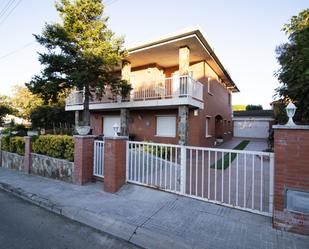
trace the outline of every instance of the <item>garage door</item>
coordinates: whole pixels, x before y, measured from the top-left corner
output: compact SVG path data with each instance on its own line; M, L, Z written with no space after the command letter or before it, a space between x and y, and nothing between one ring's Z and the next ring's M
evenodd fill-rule
M120 116L104 116L103 119L103 132L104 136L109 136L109 137L114 135L114 132L113 127L116 122L120 128Z
M269 123L268 121L244 120L246 121L234 121L234 136L237 137L241 137L260 138L266 138L268 137Z

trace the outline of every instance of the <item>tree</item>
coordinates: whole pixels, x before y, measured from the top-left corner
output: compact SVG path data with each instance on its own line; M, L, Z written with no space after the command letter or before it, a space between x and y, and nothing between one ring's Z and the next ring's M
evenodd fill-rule
M39 106L43 105L43 100L38 96L30 92L27 87L19 85L15 85L13 88L12 96L10 100L15 109L19 110L18 111L17 115L23 118L28 119L30 118L30 114L32 110Z
M8 114L14 114L15 111L14 108L11 107L8 97L4 96L0 96L0 125L4 124L3 123L3 118Z
M263 109L262 105L253 105L251 104L246 106L246 110L263 110Z
M280 85L276 90L276 94L285 102L292 101L297 105L297 111L295 116L295 120L304 122L309 121L309 41L309 9L307 9L298 13L298 16L293 16L288 24L284 25L283 30L288 36L288 42L279 46L276 48L277 58L280 65L280 69L275 74L278 78Z
M40 75L35 75L27 85L31 92L38 94L45 100L45 104L50 98L53 102L57 102L59 94L75 87L80 90L84 90L83 125L89 125L89 100L93 97L101 97L104 95L106 86L109 86L114 94L120 93L121 89L125 89L128 83L120 78L115 72L120 63L126 56L126 52L123 48L123 38L117 38L114 34L107 26L108 17L103 17L104 6L100 0L62 0L56 4L56 8L62 20L62 23L46 24L42 34L34 36L41 45L46 46L47 52L39 54L39 60L41 64L45 66Z
M74 123L74 114L71 112L66 112L63 106L59 105L41 105L43 106L38 106L31 111L30 116L32 127L35 128L42 129L40 128L49 129L61 128L61 126L69 126L71 127Z

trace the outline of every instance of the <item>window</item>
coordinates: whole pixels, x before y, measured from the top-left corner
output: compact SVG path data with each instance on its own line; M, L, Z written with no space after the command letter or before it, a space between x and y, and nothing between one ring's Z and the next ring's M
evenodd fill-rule
M214 94L212 92L213 88L213 79L209 77L208 79L207 77L207 81L208 93L212 95Z
M205 124L205 135L206 139L207 137L211 137L210 132L210 117L206 117Z
M228 105L231 106L231 94L232 93L228 92Z
M156 136L167 137L176 137L176 116L157 116L156 121Z

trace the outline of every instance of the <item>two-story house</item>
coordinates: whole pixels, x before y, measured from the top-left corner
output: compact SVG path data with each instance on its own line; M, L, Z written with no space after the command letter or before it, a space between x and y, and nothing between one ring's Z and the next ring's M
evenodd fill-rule
M239 91L232 79L211 48L199 28L192 28L180 32L168 35L156 40L150 41L128 49L128 57L121 69L122 78L128 80L133 88L128 99L124 100L105 97L99 100L90 100L90 122L93 134L98 135L110 136L114 134L113 126L116 122L120 127L121 134L128 135L134 140L143 141L150 141L162 143L184 144L198 146L213 146L217 137L228 140L232 135L232 124L231 93ZM74 92L67 98L66 111L79 111L83 109L82 92Z

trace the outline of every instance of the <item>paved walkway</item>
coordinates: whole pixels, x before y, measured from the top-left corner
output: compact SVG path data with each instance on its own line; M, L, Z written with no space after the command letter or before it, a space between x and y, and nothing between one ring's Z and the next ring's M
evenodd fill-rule
M244 150L255 151L262 151L266 149L267 149L268 145L267 144L267 140L265 139L259 139L245 138L241 138L233 137L232 139L225 142L219 146L218 147L218 148L225 149L232 149L240 143L241 141L246 140L250 141L250 142L246 147Z
M118 194L110 194L103 191L102 183L91 184L80 186L37 176L29 175L6 169L0 167L0 187L41 205L46 208L63 215L146 248L205 248L209 249L216 248L269 248L292 249L308 248L309 242L309 237L301 236L272 229L270 218L216 205L201 201L130 184L125 185Z

